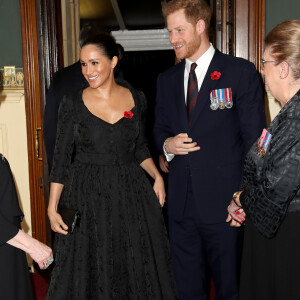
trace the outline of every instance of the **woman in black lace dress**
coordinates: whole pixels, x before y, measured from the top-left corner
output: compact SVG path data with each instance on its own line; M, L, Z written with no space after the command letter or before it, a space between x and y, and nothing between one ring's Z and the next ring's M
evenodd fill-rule
M160 206L164 204L165 196L164 183L148 152L145 134L146 100L142 92L136 90L125 82L116 82L114 78L114 70L117 64L120 50L112 37L108 35L98 35L85 41L82 47L80 57L83 73L89 84L88 87L64 98L60 106L56 146L53 166L50 178L51 183L48 213L52 229L56 232L55 251L55 266L51 275L47 299L131 299L177 299L170 261L168 241ZM72 234L68 234L66 225L58 212L60 206L71 208L79 211L81 216L80 223ZM154 186L150 184L145 171L154 179Z
M277 26L267 35L265 43L265 49L262 62L262 72L265 78L266 87L282 107L279 113L248 152L245 161L242 191L236 192L228 210L229 214L228 221L232 219L231 226L239 226L245 220L245 231L241 274L240 295L241 300L268 300L300 299L299 281L300 277L300 168L300 20L285 21Z

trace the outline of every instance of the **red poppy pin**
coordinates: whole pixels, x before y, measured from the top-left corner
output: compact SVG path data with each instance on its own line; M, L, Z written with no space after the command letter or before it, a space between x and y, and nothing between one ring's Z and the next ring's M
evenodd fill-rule
M221 73L217 71L215 71L210 74L212 80L217 80L221 77Z
M128 119L132 118L134 114L130 111L125 111L124 114L125 119L126 118L130 118Z

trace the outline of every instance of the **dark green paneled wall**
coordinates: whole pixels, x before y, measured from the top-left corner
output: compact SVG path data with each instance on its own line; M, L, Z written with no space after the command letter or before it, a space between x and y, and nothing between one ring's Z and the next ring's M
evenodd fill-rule
M13 65L19 68L23 68L22 55L22 43L21 36L20 13L20 7L19 0L0 0L0 69L3 69L3 66L8 66Z
M300 19L300 0L266 0L266 34L268 34L271 29L281 22L292 19Z
M0 0L0 70L6 65L14 65L19 68L23 68L22 57L21 27L20 22L20 11L19 0ZM266 34L276 25L284 20L293 19L300 19L300 0L266 0Z

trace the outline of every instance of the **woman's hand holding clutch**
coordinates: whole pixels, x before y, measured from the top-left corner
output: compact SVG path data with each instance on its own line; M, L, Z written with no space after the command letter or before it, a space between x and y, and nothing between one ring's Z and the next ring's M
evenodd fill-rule
M60 214L56 211L53 209L49 209L48 207L48 216L50 221L51 227L51 229L55 232L60 233L66 235L68 234L68 226L64 223L62 218Z

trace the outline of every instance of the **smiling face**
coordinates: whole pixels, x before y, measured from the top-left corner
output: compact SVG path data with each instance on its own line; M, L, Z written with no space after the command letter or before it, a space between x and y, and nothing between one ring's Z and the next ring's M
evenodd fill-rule
M111 61L107 56L106 57L103 53L98 47L92 44L90 44L83 47L80 54L80 59L82 70L83 75L90 85L91 88L96 88L100 87L111 79L113 79L113 72L118 60L116 56L114 56Z
M201 56L200 52L201 40L201 34L203 31L203 25L205 30L205 24L203 20L199 20L195 25L187 21L185 14L184 9L180 9L171 14L167 16L167 26L169 33L169 38L172 45L175 51L177 58L181 60L187 58L191 60L191 61L195 61Z

